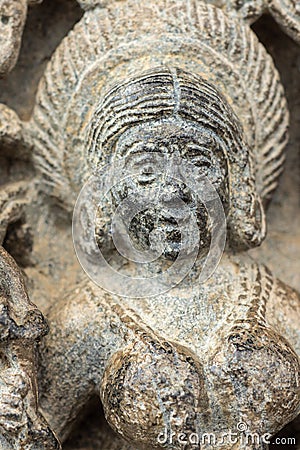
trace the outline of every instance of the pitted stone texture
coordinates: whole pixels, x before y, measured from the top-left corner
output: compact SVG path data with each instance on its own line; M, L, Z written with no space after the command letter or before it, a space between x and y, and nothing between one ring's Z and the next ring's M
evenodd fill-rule
M37 343L48 331L48 325L41 313L29 300L22 275L13 259L0 246L0 349L1 361L0 384L0 408L1 412L0 425L0 449L11 450L26 448L33 450L58 450L60 446L44 419L39 413L37 408L38 396L36 382L37 371L36 350Z
M79 5L85 10L92 9L99 6L100 7L101 7L105 6L108 2L108 0L78 0ZM119 1L123 1L121 0L116 0Z
M17 60L21 43L21 40L27 12L27 0L1 0L0 5L0 76L3 76L13 68Z
M270 199L277 184L276 180L281 172L284 158L283 151L287 141L288 115L284 95L278 75L271 60L248 27L226 16L219 10L199 2L193 2L191 8L187 2L158 2L157 6L149 4L145 11L143 2L118 2L118 9L113 5L86 12L81 20L57 50L41 82L32 119L28 127L28 145L33 145L36 165L45 174L44 181L48 192L60 197L66 208L73 204L85 174L89 171L85 154L85 139L89 125L88 118L98 106L98 102L110 86L144 69L157 67L163 63L193 73L199 73L217 88L226 99L238 117L245 134L245 139L254 155L258 191L266 202ZM175 57L173 53L178 46L179 50ZM81 130L75 135L71 130ZM157 23L155 32L152 23ZM62 72L58 67L65 67Z
M263 13L269 12L283 29L285 33L294 39L298 43L300 43L300 4L298 0L208 0L208 2L222 8L230 14L236 15L241 18L251 23L258 19Z
M12 70L16 63L18 58L27 12L27 4L31 5L42 2L39 0L1 0L0 3L0 77L5 75Z

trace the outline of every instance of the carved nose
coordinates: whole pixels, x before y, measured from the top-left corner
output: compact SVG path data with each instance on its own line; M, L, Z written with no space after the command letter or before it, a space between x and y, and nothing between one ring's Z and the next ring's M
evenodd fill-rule
M162 214L165 219L178 221L183 220L187 220L191 213L191 204L192 200L191 196L189 192L184 190L179 186L175 186L173 185L169 190L167 185L161 194L159 201L163 212Z
M169 202L175 202L176 200L181 203L181 202L188 203L192 201L192 194L190 189L182 183L174 181L171 181L166 183L162 191L161 200L161 201L166 203Z

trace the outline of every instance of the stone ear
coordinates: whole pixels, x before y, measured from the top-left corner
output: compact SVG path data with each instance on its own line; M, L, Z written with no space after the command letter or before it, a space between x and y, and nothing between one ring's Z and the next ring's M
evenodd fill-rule
M228 218L229 246L235 250L244 250L256 247L260 245L266 236L266 221L264 208L260 197L255 190L251 192L251 190L247 185L243 191L244 192L232 193L230 212Z
M260 246L266 235L266 222L264 206L257 180L257 173L256 168L257 162L254 157L253 151L241 137L235 151L227 152L229 160L229 173L228 177L229 187L229 197L230 203L229 212L227 216L227 225L229 246L234 250L245 250Z

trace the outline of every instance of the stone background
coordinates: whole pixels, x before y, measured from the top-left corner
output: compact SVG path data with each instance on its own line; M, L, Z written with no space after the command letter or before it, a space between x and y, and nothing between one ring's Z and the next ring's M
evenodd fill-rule
M253 25L253 29L272 55L279 70L286 90L291 116L290 141L287 150L286 169L281 179L281 183L269 208L268 215L268 236L261 248L250 251L255 258L267 264L274 274L293 287L300 290L300 270L299 261L300 239L300 164L300 48L284 34L270 17L265 16ZM63 37L81 17L82 11L74 0L44 0L43 4L30 8L19 60L13 72L0 81L0 101L15 109L23 120L27 120L30 116L39 79L52 53ZM69 440L64 446L64 450L123 450L131 447L122 444L120 440L115 438L105 422L99 400L95 399L83 416L82 420ZM300 449L300 420L296 421L280 432L281 437L297 437L298 445L271 445L271 449ZM17 171L19 166L9 155L0 158L0 166L6 165L12 174Z

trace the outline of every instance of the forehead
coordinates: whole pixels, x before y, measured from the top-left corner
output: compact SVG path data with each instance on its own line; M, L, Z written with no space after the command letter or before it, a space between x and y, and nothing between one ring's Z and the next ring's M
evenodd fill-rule
M119 139L116 146L116 151L119 155L123 155L136 149L136 151L164 151L164 147L169 148L176 145L179 150L184 150L188 144L193 144L209 149L213 147L223 147L222 143L219 138L213 131L208 128L197 126L198 125L180 120L169 120L165 121L150 122L135 126L126 131Z

